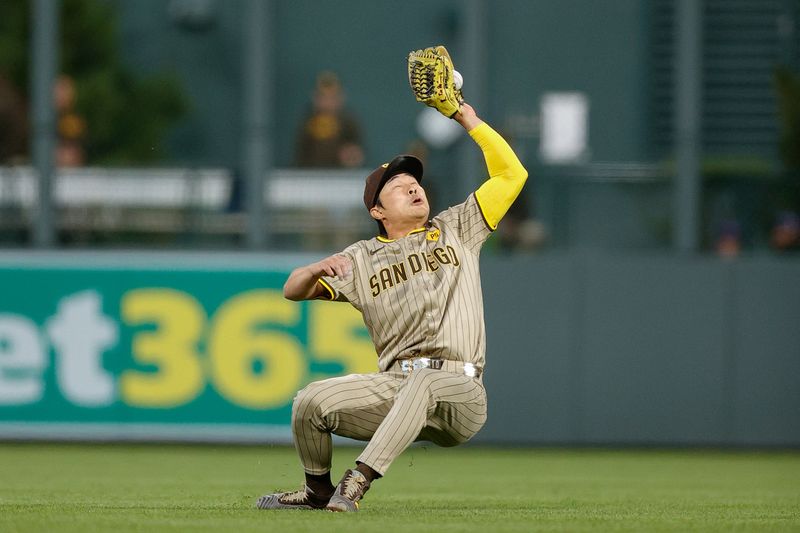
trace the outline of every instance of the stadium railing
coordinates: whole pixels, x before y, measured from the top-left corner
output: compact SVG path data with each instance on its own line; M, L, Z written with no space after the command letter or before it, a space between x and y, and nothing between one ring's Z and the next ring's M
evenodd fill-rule
M234 173L224 168L148 168L60 168L52 187L56 228L61 232L134 233L143 235L188 234L240 237L246 230L246 215L244 211L243 185ZM268 226L264 230L276 235L311 237L315 240L344 242L370 230L369 218L364 216L361 200L365 170L313 169L275 169L265 178L264 197ZM0 167L0 230L23 230L32 228L38 200L36 171L30 166Z

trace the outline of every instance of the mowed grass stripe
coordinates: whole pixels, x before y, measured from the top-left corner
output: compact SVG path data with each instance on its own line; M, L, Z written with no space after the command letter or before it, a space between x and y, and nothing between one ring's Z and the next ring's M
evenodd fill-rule
M96 444L0 444L0 531L287 531L332 532L375 531L382 533L421 531L722 531L800 531L800 452L509 449L412 447L396 461L385 478L376 482L364 501L360 513L349 515L320 512L264 512L252 508L256 498L264 492L298 488L302 482L301 469L292 447L258 447ZM337 448L333 477L337 479L358 454L359 448Z

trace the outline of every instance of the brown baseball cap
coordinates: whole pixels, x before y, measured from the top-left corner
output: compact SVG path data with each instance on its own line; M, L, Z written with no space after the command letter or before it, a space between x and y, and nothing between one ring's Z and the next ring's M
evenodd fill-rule
M368 211L377 204L378 197L383 187L389 179L399 174L407 173L414 177L418 182L422 182L423 171L423 167L422 163L418 158L411 155L399 155L393 159L388 163L384 163L367 176L364 191L364 203Z

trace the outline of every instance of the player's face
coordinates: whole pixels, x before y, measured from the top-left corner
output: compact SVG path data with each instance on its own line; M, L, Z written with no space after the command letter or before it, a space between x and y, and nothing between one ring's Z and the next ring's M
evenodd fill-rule
M414 177L406 173L393 176L384 186L379 196L382 207L382 213L388 222L397 223L416 222L422 224L427 221L430 209L428 201L424 190Z

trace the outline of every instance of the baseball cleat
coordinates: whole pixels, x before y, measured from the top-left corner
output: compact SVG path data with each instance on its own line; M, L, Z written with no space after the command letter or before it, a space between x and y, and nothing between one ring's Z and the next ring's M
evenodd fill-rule
M370 487L370 483L364 475L357 470L348 469L340 482L336 488L326 507L327 510L337 512L354 512L359 510L359 502Z
M306 485L299 490L281 493L268 494L259 498L256 504L257 509L287 509L310 510L320 510L325 508L328 501L324 498L317 495Z

